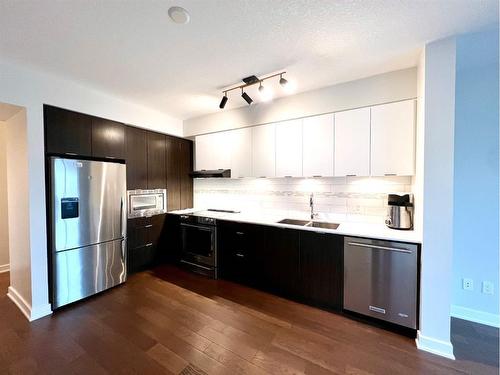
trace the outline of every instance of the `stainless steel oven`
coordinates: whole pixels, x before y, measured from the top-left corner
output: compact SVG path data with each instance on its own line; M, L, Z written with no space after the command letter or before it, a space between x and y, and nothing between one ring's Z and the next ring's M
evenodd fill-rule
M128 190L127 193L128 212L127 217L129 218L146 217L166 213L167 209L167 200L166 189L151 189L149 190Z
M216 220L213 218L193 216L191 215L180 215L181 241L181 263L192 271L217 279L217 237Z

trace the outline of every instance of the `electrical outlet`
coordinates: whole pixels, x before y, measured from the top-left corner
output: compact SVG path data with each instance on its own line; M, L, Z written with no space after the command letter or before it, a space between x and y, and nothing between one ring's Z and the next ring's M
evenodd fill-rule
M494 293L494 287L492 282L487 281L483 281L482 284L482 293L486 294L490 294L490 295Z
M464 290L471 291L473 291L473 280L469 278L463 278L462 282L462 286Z

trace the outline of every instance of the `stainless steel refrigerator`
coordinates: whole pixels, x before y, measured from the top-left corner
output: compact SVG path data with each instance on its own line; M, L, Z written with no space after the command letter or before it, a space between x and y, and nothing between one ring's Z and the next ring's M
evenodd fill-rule
M121 163L68 159L51 157L51 218L52 222L51 253L52 307L55 309L99 292L124 282L127 276L126 265L126 165Z

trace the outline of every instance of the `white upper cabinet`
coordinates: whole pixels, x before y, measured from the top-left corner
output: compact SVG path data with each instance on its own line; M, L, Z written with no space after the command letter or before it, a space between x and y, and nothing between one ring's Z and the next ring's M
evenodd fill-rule
M415 100L410 100L371 107L371 174L375 176L394 175L408 176L414 175L415 169Z
M229 137L230 137L229 132L220 132L195 137L195 170L202 170L225 169L231 168L231 145Z
M252 128L244 128L230 131L231 156L231 178L239 178L252 176Z
M335 176L345 176L349 175L366 176L370 176L370 107L335 113L334 154L334 170Z
M252 175L255 177L275 177L275 141L276 137L275 130L275 124L270 124L266 125L258 126L252 128Z
M298 120L285 121L276 124L276 177L302 177L302 119Z
M324 176L333 176L334 168L333 162L334 158L334 114L327 114L303 119L303 177Z
M384 176L391 175L410 176L415 174L415 116L416 100L407 100L399 102L294 120L198 136L195 139L195 170L231 169L231 178L249 177L264 177L365 176Z

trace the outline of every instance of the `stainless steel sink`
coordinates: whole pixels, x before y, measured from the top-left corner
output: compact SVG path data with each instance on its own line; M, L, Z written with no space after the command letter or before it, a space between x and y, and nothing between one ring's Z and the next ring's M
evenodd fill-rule
M301 226L305 226L309 227L327 229L331 229L336 230L339 226L339 224L335 223L326 222L318 221L303 220L293 219L287 219L289 218L279 221L278 223L293 225Z
M336 223L324 222L313 221L305 225L316 228L331 229L335 230L339 227L339 224Z
M311 222L308 220L289 219L284 219L278 222L279 223L293 225L301 226L305 226Z

